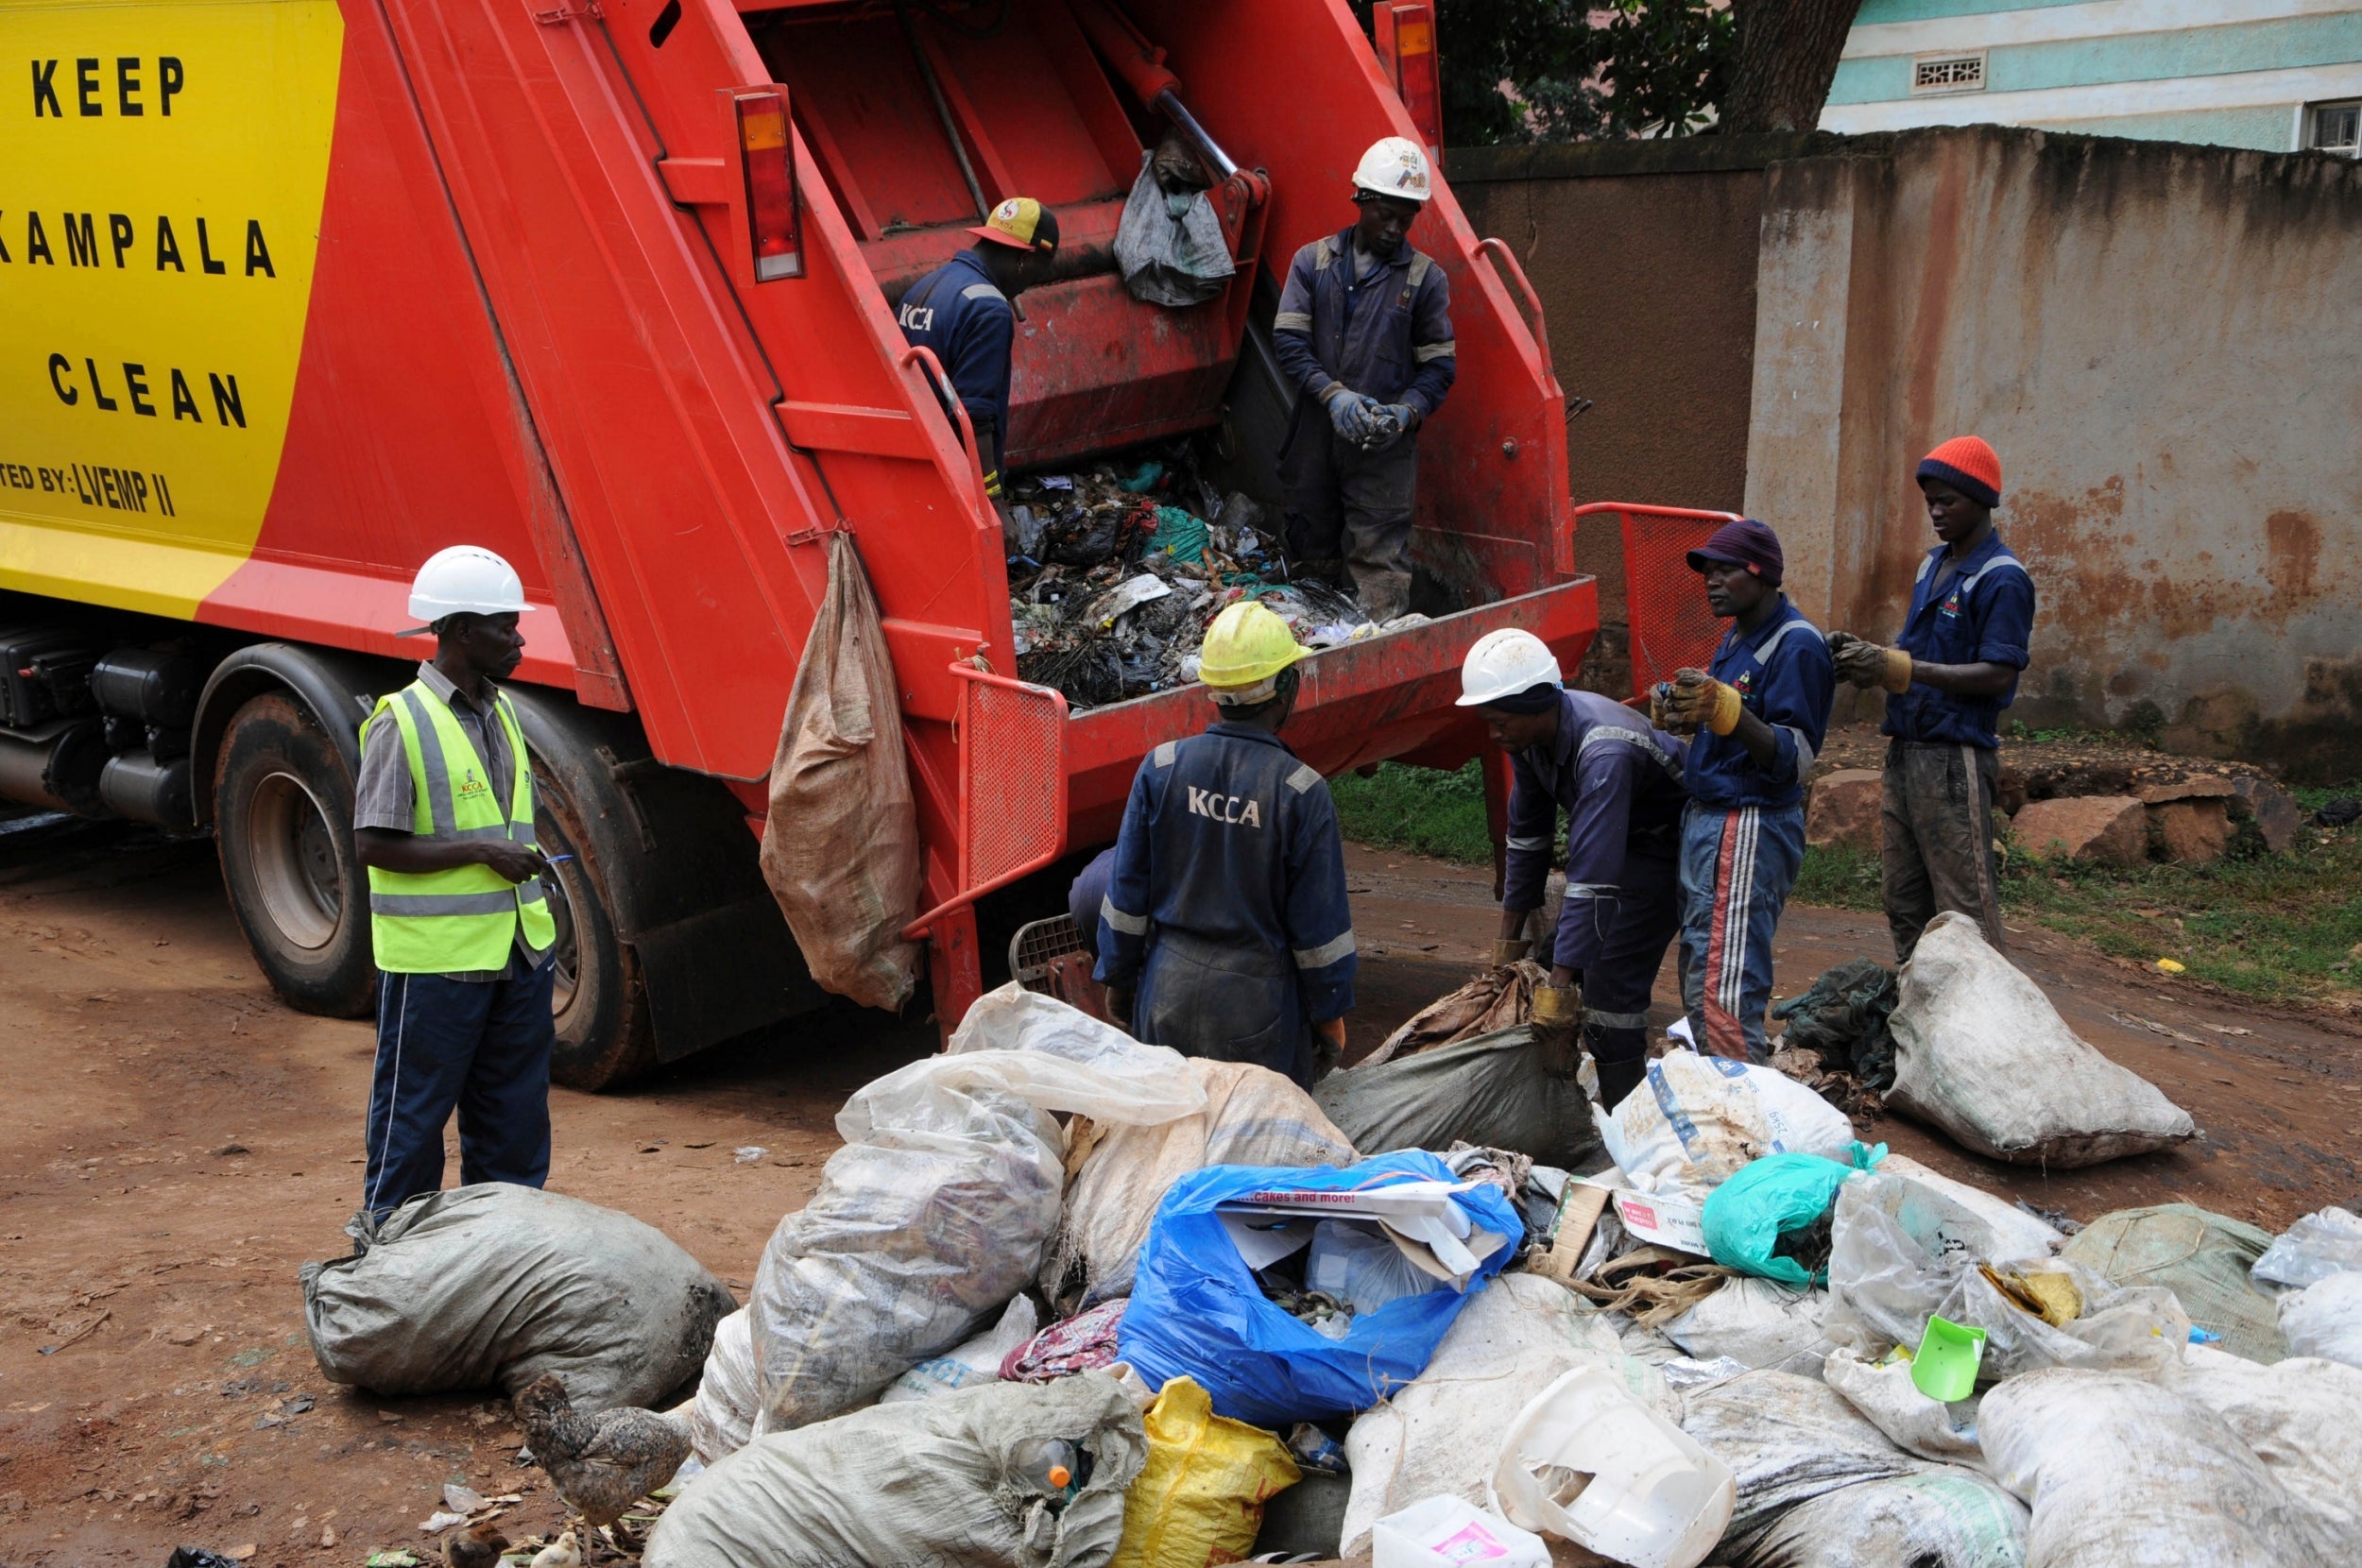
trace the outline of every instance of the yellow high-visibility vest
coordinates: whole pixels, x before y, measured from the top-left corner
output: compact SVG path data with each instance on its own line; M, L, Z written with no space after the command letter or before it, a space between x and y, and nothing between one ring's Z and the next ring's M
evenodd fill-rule
M525 940L537 953L551 947L556 931L540 878L512 885L488 865L471 864L419 875L368 868L373 946L379 969L398 973L495 971L505 968L521 924ZM523 739L506 695L494 690L494 707L515 763L511 799L505 806L495 798L487 765L446 702L421 681L382 699L376 712L391 713L403 747L414 791L414 834L424 842L451 842L500 838L536 848L529 767Z

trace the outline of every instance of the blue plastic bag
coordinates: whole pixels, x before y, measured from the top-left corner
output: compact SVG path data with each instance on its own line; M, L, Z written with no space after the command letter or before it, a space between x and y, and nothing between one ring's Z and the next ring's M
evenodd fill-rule
M1714 1189L1703 1204L1700 1226L1714 1263L1801 1288L1826 1283L1826 1269L1808 1271L1794 1258L1773 1255L1780 1236L1810 1225L1828 1211L1844 1181L1857 1169L1869 1171L1887 1151L1884 1143L1872 1150L1855 1141L1850 1165L1806 1153L1783 1152L1753 1160Z
M1355 1318L1343 1339L1327 1339L1265 1298L1216 1213L1217 1206L1266 1187L1347 1191L1409 1180L1457 1181L1439 1156L1405 1150L1342 1167L1210 1167L1183 1177L1166 1192L1138 1257L1134 1290L1119 1333L1119 1355L1152 1389L1186 1374L1207 1389L1217 1414L1273 1430L1364 1410L1418 1376L1465 1303L1508 1262L1523 1225L1498 1189L1481 1185L1454 1198L1475 1226L1507 1238L1480 1266L1463 1294L1446 1282Z

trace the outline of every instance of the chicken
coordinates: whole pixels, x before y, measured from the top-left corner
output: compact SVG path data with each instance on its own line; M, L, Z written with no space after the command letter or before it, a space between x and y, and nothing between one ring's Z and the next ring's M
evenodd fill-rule
M530 1568L581 1568L583 1560L575 1533L570 1529L564 1532L554 1542L540 1549L531 1560Z
M645 1493L667 1483L687 1457L691 1446L685 1426L653 1411L625 1406L588 1416L573 1409L557 1376L545 1373L515 1396L514 1406L534 1457L547 1472L560 1499L574 1508L593 1526L610 1525Z
M449 1568L499 1568L501 1553L511 1544L495 1525L488 1520L455 1527L444 1541L444 1557Z

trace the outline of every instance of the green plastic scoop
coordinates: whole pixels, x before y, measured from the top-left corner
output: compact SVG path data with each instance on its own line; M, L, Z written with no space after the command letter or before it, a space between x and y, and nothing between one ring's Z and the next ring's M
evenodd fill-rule
M1983 1328L1960 1325L1931 1315L1911 1365L1911 1378L1917 1389L1934 1400L1949 1403L1964 1399L1973 1391L1988 1332Z

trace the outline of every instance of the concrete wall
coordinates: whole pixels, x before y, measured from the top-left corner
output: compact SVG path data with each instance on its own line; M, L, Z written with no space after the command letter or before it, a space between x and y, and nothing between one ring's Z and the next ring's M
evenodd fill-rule
M1569 398L1589 397L1595 406L1568 423L1569 486L1576 503L1606 500L1737 510L1744 498L1755 312L1756 251L1768 162L1811 145L1811 138L1768 137L1582 144L1452 150L1446 175L1479 234L1501 237L1514 248L1544 306L1555 369ZM1613 526L1593 525L1577 533L1577 563L1600 578L1603 636L1579 675L1583 684L1620 697L1630 693L1621 544Z
M2032 724L2160 725L2168 745L2282 762L2300 775L2362 775L2362 168L2347 161L1971 127L1865 137L1742 138L1453 152L1447 172L1478 228L1514 245L1544 302L1560 379L1599 405L1568 427L1573 496L1744 509L1781 531L1794 596L1823 625L1893 636L1929 533L1909 469L1940 439L1973 431L1995 444L2006 468L2002 532L2028 563L2041 594L2031 666L2011 716ZM1608 634L1585 683L1625 692L1619 541L1601 529L1577 541L1580 558L1600 575Z
M2362 171L2348 162L1975 128L1863 141L1845 153L1776 163L1767 173L1746 509L1782 529L1796 598L1824 622L1885 638L1897 629L1919 557L1933 542L1908 472L1914 459L1943 437L1972 431L1994 442L2005 466L2002 532L2029 566L2041 597L2031 663L2012 716L2031 724L2161 724L2169 745L2281 760L2299 773L2361 772L2362 448Z

